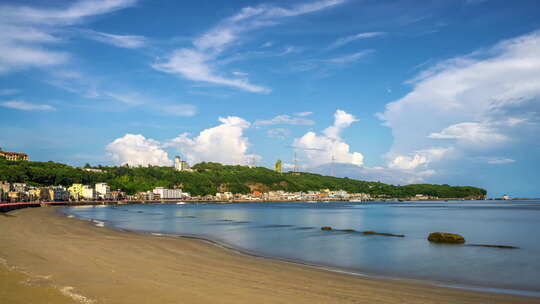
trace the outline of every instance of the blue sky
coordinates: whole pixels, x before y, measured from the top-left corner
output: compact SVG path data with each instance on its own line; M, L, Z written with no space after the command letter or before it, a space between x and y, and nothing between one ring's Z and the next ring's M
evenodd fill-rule
M336 164L336 175L401 184L427 182L480 186L488 189L490 195L540 196L540 119L540 4L536 1L459 0L445 1L368 1L356 0L266 1L230 1L58 0L50 1L3 1L0 10L0 145L6 151L26 151L32 160L65 162L74 165L94 164L169 165L176 154L191 162L216 161L232 164L252 164L270 167L281 158L290 169L295 151L302 170L330 174L332 158Z

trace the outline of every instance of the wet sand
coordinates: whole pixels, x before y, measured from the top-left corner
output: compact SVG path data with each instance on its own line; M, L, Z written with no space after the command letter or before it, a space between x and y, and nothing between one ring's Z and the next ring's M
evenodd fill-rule
M439 287L411 282L368 278L336 273L294 264L242 255L199 240L175 237L145 235L97 227L90 222L67 217L56 213L55 208L30 208L11 212L6 216L0 216L0 261L4 261L6 265L0 265L0 303L143 303L491 303L540 303L540 298L487 293Z

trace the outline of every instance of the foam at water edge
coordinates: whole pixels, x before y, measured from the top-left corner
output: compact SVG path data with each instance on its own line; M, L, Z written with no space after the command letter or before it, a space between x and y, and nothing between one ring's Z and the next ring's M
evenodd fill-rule
M104 227L105 225L105 223L101 221L96 220L92 220L93 223L95 223L95 226L100 227Z
M70 286L67 286L60 289L61 293L67 296L80 303L87 304L92 304L96 302L96 301L90 299L82 295L73 292L74 288Z

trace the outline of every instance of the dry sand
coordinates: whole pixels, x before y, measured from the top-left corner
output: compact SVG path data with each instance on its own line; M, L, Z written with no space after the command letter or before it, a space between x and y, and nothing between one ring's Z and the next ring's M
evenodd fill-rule
M69 218L56 213L54 208L32 208L14 211L5 216L0 216L0 257L6 265L0 265L0 303L139 303L438 303L540 303L540 298L535 298L459 290L403 281L375 279L342 274L266 259L245 256L198 240L175 237L156 236L132 233L97 227L90 222Z

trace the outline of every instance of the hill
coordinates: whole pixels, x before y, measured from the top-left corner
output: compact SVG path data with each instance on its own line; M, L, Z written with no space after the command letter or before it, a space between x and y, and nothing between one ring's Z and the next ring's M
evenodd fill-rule
M155 166L130 168L126 166L115 166L111 167L99 166L94 168L103 170L103 172L89 172L82 169L59 163L51 162L17 161L8 161L0 158L0 181L23 182L36 186L59 185L69 186L74 183L79 183L92 185L99 182L106 182L114 189L120 189L129 194L150 190L157 186L171 187L178 186L193 195L203 195L226 191L237 193L248 193L255 191L283 190L293 192L325 189L336 190L344 190L350 193L367 193L376 197L390 197L403 198L421 194L443 198L465 198L482 197L487 193L484 189L468 186L460 186L421 184L414 184L398 186L381 183L334 177L310 173L278 173L272 170L261 167L251 168L243 166L232 166L215 163L200 163L192 167L195 172L179 172L170 167L159 167Z

